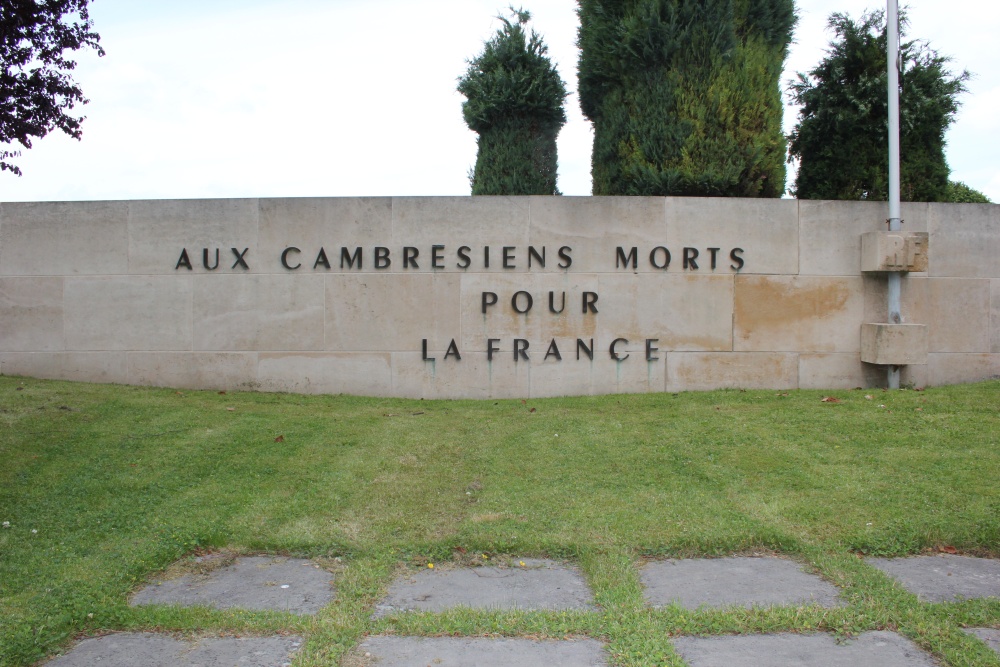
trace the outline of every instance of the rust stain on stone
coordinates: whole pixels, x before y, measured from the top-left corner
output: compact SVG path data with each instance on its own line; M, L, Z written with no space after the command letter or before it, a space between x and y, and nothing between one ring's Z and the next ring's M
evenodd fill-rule
M782 330L808 323L816 323L845 309L851 294L849 287L841 281L833 279L820 282L795 280L789 281L755 277L737 280L734 310L734 324L743 340L761 331Z
M581 318L571 316L566 312L559 314L551 314L546 311L543 316L544 318L543 331L546 337L567 338L574 338L594 335L597 327L597 316L590 314L585 315ZM566 308L571 307L568 302Z
M660 338L665 349L676 351L721 352L731 351L732 345L728 337L674 333L668 333Z
M674 369L675 379L684 387L736 386L747 388L756 388L790 384L789 374L792 370L786 357L780 353L762 353L723 352L719 353L696 353L689 355Z

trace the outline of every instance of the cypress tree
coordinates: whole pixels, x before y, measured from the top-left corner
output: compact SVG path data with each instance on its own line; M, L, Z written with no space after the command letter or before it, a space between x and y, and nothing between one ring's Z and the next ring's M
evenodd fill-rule
M779 81L795 21L793 0L579 0L580 30L579 94L584 115L593 122L595 135L592 162L593 194L598 195L666 195L780 197L784 190L786 143L781 131L782 105Z
M478 153L475 167L470 177L473 195L505 195L556 194L557 156L556 138L566 119L563 104L566 94L565 86L547 55L547 46L535 31L525 33L525 25L530 19L530 12L512 9L512 21L500 16L503 26L484 46L483 52L469 63L468 72L459 79L458 90L468 99L463 104L463 116L470 129L478 133Z
M808 75L801 73L791 87L794 100L802 106L798 122L790 137L790 157L801 160L794 190L800 199L888 199L887 40L884 11L866 12L857 23L845 14L831 14L828 25L837 35L826 56ZM944 134L958 108L957 96L966 89L967 71L953 77L947 69L948 60L917 40L901 44L900 144L901 200L950 202L954 195L948 181L949 172L944 153Z

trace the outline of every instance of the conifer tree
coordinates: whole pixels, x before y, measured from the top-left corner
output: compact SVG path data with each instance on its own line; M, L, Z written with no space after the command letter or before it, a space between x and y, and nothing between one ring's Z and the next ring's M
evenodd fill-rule
M595 136L592 163L593 193L597 195L667 195L779 197L784 191L786 142L781 130L782 108L780 77L795 21L793 0L579 0L580 30L579 94L584 115L593 122Z
M834 13L828 23L836 35L825 58L808 75L801 73L791 87L794 101L802 105L798 121L789 138L790 157L801 160L793 194L802 199L888 199L887 37L883 10L865 13L857 23L845 14ZM949 60L917 40L901 44L900 139L901 200L950 202L955 195L948 182L949 172L944 153L945 133L958 108L957 96L964 91L968 72L952 75L947 68Z
M483 52L469 63L468 72L459 79L458 90L468 99L463 104L463 117L470 128L479 134L476 166L470 176L473 195L503 195L556 194L557 158L556 138L566 119L563 104L566 94L565 86L547 55L547 47L534 29L527 34L524 27L530 19L530 12L512 9L512 19L498 17L504 25L484 46Z

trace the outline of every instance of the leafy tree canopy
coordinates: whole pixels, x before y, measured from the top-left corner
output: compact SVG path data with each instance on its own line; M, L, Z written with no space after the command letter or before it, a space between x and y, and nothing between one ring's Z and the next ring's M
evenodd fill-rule
M961 181L949 181L948 186L948 196L946 201L954 203L992 203L990 199L983 193L970 187Z
M566 119L563 105L566 95L565 85L547 55L547 46L535 31L526 32L525 26L531 18L529 12L511 7L511 19L499 16L502 26L485 44L483 52L470 62L466 74L459 79L458 90L468 99L463 104L463 115L469 127L479 134L477 163L471 176L473 194L556 194L556 138Z
M0 150L0 170L21 174L21 170L9 161L21 152L8 148L15 142L26 148L31 148L33 138L41 138L57 128L74 138L80 139L82 117L73 117L69 112L78 104L86 104L87 100L71 75L77 64L69 54L84 47L92 47L100 56L105 55L88 14L88 0L0 0L0 137L0 145L8 147Z
M887 40L884 11L871 11L855 22L847 14L833 13L828 24L836 36L822 62L808 74L802 73L789 85L793 100L802 106L798 122L789 137L789 159L801 160L793 194L803 199L864 199L885 200L888 196L888 107ZM947 68L949 61L920 40L901 43L900 110L901 198L906 201L948 201L948 168L944 153L946 128L952 123L959 104L958 99L970 75L964 71L954 76ZM901 33L905 33L905 14L901 14Z

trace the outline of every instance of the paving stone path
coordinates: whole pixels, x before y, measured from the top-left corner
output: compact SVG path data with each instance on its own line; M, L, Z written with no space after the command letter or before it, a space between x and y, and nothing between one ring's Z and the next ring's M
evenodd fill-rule
M387 597L376 606L375 617L400 611L413 610L439 612L451 607L461 606L491 609L519 609L523 610L568 609L595 610L590 590L579 571L574 568L548 560L527 559L518 561L507 567L484 566L440 570L424 570L398 580L392 584Z
M739 606L750 608L755 606L784 605L798 606L811 604L827 607L840 605L837 588L817 575L806 573L798 563L780 558L738 558L668 560L647 563L639 573L645 591L646 599L654 606L677 604L684 608Z
M149 633L118 633L80 642L71 652L48 663L47 667L167 667L230 667L235 664L241 667L284 667L290 664L292 655L302 644L300 637L239 638L206 638L194 640L181 640L168 636Z
M361 667L376 665L380 667L410 667L429 665L436 667L505 667L515 665L519 667L605 667L608 663L602 643L592 639L546 641L537 641L522 639L371 637L362 643L359 649Z
M314 614L333 599L333 575L308 560L273 557L242 557L215 568L210 560L203 562L206 573L190 573L174 579L158 579L136 593L130 604L137 606L156 604L187 606L206 606L222 609L276 610L300 614ZM178 667L276 667L288 665L303 641L296 637L238 638L207 638L187 640L151 633L117 633L81 641L73 650L48 664L57 667Z
M240 608L255 610L277 610L300 614L314 614L333 599L333 575L307 560L269 557L244 557L230 564L210 571L206 574L188 574L175 579L157 580L137 593L131 601L131 605L172 604L187 606L203 605L221 609Z
M555 561L524 559L507 567L441 568L410 573L393 582L385 599L376 604L375 617L418 611L438 612L455 607L531 610L568 609L599 611L579 570ZM723 558L648 562L639 572L647 602L654 607L675 604L691 609L733 606L804 605L834 606L840 604L836 588L791 560L776 558ZM209 605L219 608L270 609L310 615L333 600L332 575L306 560L248 556L202 574L158 581L136 594L131 604ZM859 664L889 667L927 667L938 664L906 638L891 632L867 632L848 642L838 642L831 634L786 634L672 638L671 643L689 667L752 665L759 667L854 667ZM352 665L392 667L457 666L590 667L609 664L606 648L597 640L581 638L540 641L525 639L390 637L368 637L352 652ZM290 664L303 639L296 637L235 638L211 637L184 639L154 633L118 633L79 642L72 650L47 664L56 667L159 667L178 665L184 667L278 667ZM870 559L870 564L887 572L924 601L948 601L976 597L1000 597L1000 560L932 556L892 560ZM967 629L1000 655L1000 629Z
M942 554L938 555L891 559L868 559L869 564L885 572L900 582L906 589L915 594L923 602L948 602L979 597L1000 597L1000 560L985 559L954 555Z
M938 664L909 640L893 632L866 632L853 641L840 643L830 634L799 635L795 634L751 635L716 637L682 637L673 641L676 650L691 667L732 667L736 665L752 665L756 667L853 667L864 665L883 667L934 667Z

